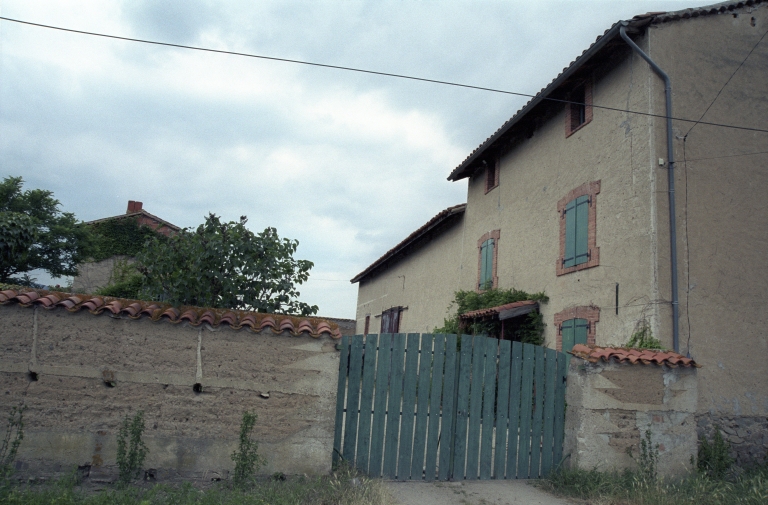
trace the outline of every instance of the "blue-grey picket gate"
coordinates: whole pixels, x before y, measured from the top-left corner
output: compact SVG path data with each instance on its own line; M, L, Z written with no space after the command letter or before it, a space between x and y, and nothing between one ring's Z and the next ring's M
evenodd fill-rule
M371 476L403 480L454 480L534 478L546 476L562 461L567 355L547 348L481 336L409 333L343 337L341 343L333 454L334 465L343 460Z

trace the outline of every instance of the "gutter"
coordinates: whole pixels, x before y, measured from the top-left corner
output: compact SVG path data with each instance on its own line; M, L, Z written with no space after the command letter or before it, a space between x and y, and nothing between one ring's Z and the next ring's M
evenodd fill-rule
M651 66L655 73L662 78L665 84L667 144L669 209L670 233L671 278L673 323L673 350L679 353L679 308L678 289L676 220L674 178L674 163L672 116L672 95L670 78L653 60L636 45L626 33L627 21L622 21L620 28L620 35L625 42Z

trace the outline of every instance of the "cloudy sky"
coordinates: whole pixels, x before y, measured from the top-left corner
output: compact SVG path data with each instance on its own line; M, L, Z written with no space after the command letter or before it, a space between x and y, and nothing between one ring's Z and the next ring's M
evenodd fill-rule
M254 232L274 225L281 236L300 240L297 257L315 262L310 281L301 287L303 301L319 305L322 316L354 318L357 288L348 280L442 209L466 201L466 182L448 183L447 174L528 100L515 96L267 60L202 52L63 32L0 20L0 176L22 175L28 188L51 189L65 209L85 221L125 213L128 200L142 201L146 210L181 227L198 226L210 211L232 221L245 214ZM0 16L72 29L415 76L533 94L540 90L614 22L645 12L675 10L713 3L705 0L566 1L266 1L136 0L74 1L0 0Z

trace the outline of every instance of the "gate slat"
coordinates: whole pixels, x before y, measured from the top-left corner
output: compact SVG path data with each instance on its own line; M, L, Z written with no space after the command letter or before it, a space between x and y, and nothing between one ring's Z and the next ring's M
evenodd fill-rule
M517 478L516 467L517 469L518 449L520 436L519 432L520 420L520 401L522 385L522 372L523 348L521 342L512 342L512 361L510 391L508 449L507 459L506 478L511 479Z
M509 340L500 340L499 345L498 376L498 389L496 409L496 424L495 453L492 477L495 479L503 479L505 475L505 466L507 439L510 380L511 352L511 344Z
M403 377L404 373L403 364L405 341L405 334L398 334L393 335L393 345L389 395L388 401L384 458L384 475L392 479L396 478L397 462L397 453L399 442L399 431L403 385Z
M469 335L462 335L461 340L461 349L458 374L458 390L456 410L456 417L454 435L454 446L453 467L452 476L454 480L463 480L465 477L465 461L467 445L467 433L469 410L469 402L470 382L473 346L473 337Z
M474 480L479 478L478 460L480 445L480 433L482 417L483 387L483 381L485 373L484 367L485 365L486 337L473 337L472 372L470 390L470 403L469 424L467 448L467 458L466 478Z
M565 394L568 365L570 360L570 356L563 353L559 353L558 358L558 369L556 379L556 389L554 437L554 456L553 463L556 467L560 465L562 461L565 412Z
M485 348L483 392L483 401L482 426L480 456L480 479L486 480L490 479L491 475L493 454L493 437L494 427L496 419L494 414L496 398L496 388L498 341L494 338L485 338Z
M551 349L545 349L546 364L544 422L542 449L541 476L546 477L552 469L553 451L555 391L555 384L557 369L557 352Z
M363 335L352 336L349 363L349 372L347 396L347 404L344 434L344 447L342 453L345 460L354 466L358 424L360 385L361 387Z
M443 369L445 361L445 347L446 335L434 335L434 357L432 366L429 411L429 417L427 437L427 443L425 463L425 480L432 481L436 478L437 462L437 453L440 429L440 421L441 399L444 373Z
M399 480L405 480L410 478L414 423L417 379L417 370L419 358L420 334L416 333L408 333L407 338L406 363L403 381L403 400L397 476Z
M381 334L378 341L377 365L374 398L374 410L370 449L369 466L369 476L376 477L381 477L385 430L385 426L388 392L388 383L392 345L392 334Z
M531 445L531 460L529 478L538 478L540 475L540 469L542 442L543 417L545 389L545 355L544 348L540 346L535 346L534 365L535 386L533 403L534 409L532 422Z
M445 345L445 372L443 386L440 435L438 472L440 480L447 480L451 475L451 460L455 429L457 374L457 345L458 339L457 335L447 335Z
M347 366L347 360L349 352L349 336L342 336L339 360L339 371L337 391L337 399L335 423L334 436L334 441L332 457L332 464L335 468L342 453L342 431L344 419L344 414L346 390Z
M433 358L432 349L433 335L429 334L423 334L421 344L419 356L419 370L417 390L417 407L413 446L412 462L410 470L411 479L421 479L424 468L424 453L426 444L427 436L428 409L430 397L430 386Z
M532 406L533 367L534 351L534 346L530 344L523 344L523 369L521 385L520 404L520 426L517 477L527 479L529 476L530 454L530 446Z
M356 458L356 467L367 473L369 464L369 454L371 438L372 405L373 395L375 364L376 366L376 353L378 341L378 335L368 334L365 339L363 362L363 373L358 434L358 442Z

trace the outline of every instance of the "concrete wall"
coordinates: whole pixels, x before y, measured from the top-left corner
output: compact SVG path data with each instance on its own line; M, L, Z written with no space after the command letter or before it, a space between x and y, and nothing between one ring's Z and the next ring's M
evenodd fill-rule
M144 436L150 451L144 467L154 469L158 479L189 479L204 483L216 478L226 478L233 465L229 455L236 449L242 412L246 409L259 415L254 434L268 463L261 473L316 474L330 471L339 354L331 337L311 338L265 332L258 334L222 326L216 329L138 319L92 315L84 310L72 314L63 309L48 310L13 305L0 307L0 385L0 412L7 412L14 405L25 402L25 437L19 452L17 468L25 475L38 476L85 467L93 479L112 480L116 475L116 433L123 416L144 410L147 429ZM114 379L114 388L105 383L104 375ZM202 384L202 392L195 393L193 385Z
M89 262L78 265L78 275L73 278L72 288L75 293L93 293L97 290L110 284L113 279L115 266L119 262L133 263L134 259L124 256L114 256L98 262Z
M564 453L568 466L584 469L612 470L632 467L636 464L625 451L630 447L636 459L640 453L640 441L650 429L652 447L658 446L658 470L660 475L671 476L683 475L691 471L690 457L697 455L697 435L695 419L698 398L696 368L672 367L653 365L637 365L599 362L595 364L572 357L568 379Z

